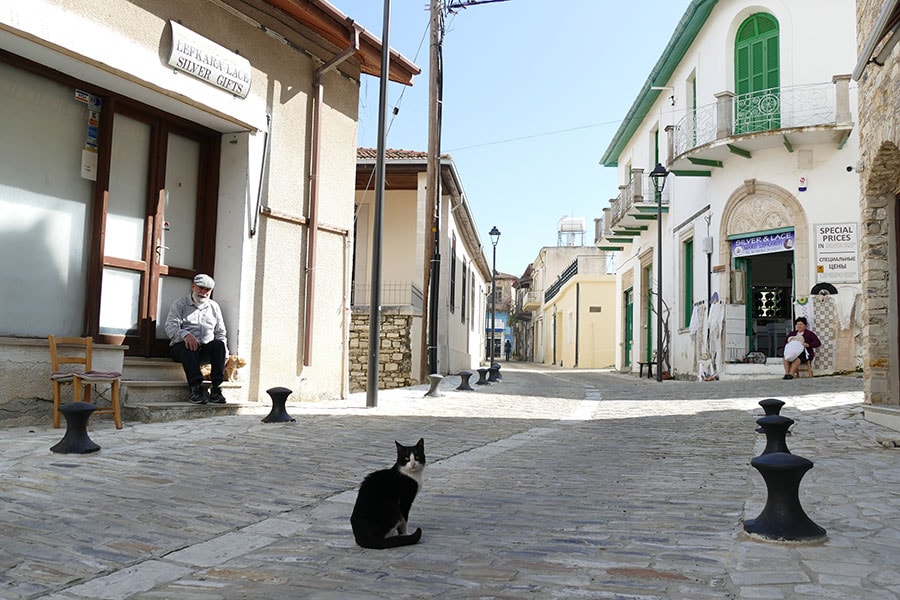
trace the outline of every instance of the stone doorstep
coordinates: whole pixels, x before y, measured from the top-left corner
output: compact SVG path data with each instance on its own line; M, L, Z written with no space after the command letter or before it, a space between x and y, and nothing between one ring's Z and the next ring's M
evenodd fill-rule
M189 394L189 387L183 379L179 381L141 380L132 380L122 379L122 390L123 406L180 402L186 402ZM221 388L227 402L237 403L240 399L242 386L239 382L223 382ZM204 387L209 388L209 382L204 382Z
M892 429L892 432L886 432L878 435L876 441L881 445L885 447L900 447L900 407L891 405L870 405L864 405L864 416L867 421Z
M246 402L247 403L230 402L223 404L194 405L184 400L176 402L156 402L123 406L123 421L130 422L154 423L203 418L216 416L253 414L259 415L261 419L268 413L267 408L258 403Z
M168 358L155 358L133 357L125 356L122 369L123 379L128 380L164 381L177 382L184 381L184 373L180 364L175 362Z
M779 358L774 358L770 357L765 364L739 363L725 363L723 366L723 372L719 373L721 380L748 380L757 378L770 379L780 379L784 376L783 360Z
M258 414L265 416L272 406L259 402L240 402L242 384L235 382L223 382L222 389L227 404L217 404L195 405L187 401L188 387L184 381L151 381L123 380L123 420L148 423L200 418L225 415ZM209 382L203 382L208 388Z
M221 405L194 405L187 401L189 392L181 365L168 358L125 357L123 365L122 396L123 417L126 421L153 422L164 422L213 416L261 412L265 415L265 408L258 402L241 402L242 383L236 382L223 382L222 389L227 404ZM204 384L208 388L209 382Z

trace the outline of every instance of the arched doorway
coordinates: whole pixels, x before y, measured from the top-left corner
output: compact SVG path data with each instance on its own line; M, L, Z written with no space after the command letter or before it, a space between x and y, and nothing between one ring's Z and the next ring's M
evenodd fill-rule
M794 301L799 296L805 296L809 286L809 246L806 214L795 197L781 186L747 179L743 185L734 191L726 204L721 225L719 254L720 264L726 265L726 280L729 284L728 304L745 306L743 311L731 311L725 331L725 360L738 360L750 350L763 352L769 357L777 357L780 351L780 342L791 327Z

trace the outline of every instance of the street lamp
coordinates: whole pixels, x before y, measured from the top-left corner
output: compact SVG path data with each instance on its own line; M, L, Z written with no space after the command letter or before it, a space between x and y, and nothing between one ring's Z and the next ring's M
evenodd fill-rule
M663 349L662 284L663 275L662 258L662 193L665 186L666 178L670 173L658 162L649 175L655 191L655 197L657 204L657 317L657 381L662 382Z
M490 343L490 359L489 366L493 366L495 355L495 320L496 298L496 249L501 233L495 225L489 233L490 238L493 246L493 259L491 285L491 321L490 326L491 330Z

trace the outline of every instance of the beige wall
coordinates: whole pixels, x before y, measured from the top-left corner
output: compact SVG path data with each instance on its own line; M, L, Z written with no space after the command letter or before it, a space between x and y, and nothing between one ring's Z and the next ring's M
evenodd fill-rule
M421 289L422 271L417 269L416 261L412 260L416 251L417 211L417 192L412 189L386 192L383 213L382 263L381 278L383 283L414 283ZM364 257L365 273L357 272L357 282L369 284L372 271L371 247L374 228L374 191L356 192L357 202L367 208L359 214L366 216L357 221L357 230L364 228L367 241L366 248L358 248L357 257Z
M614 275L580 274L568 282L553 299L543 306L544 338L544 353L543 362L569 368L601 368L614 367L616 359L616 279ZM556 360L554 364L554 335L555 336ZM577 339L577 365L576 360L576 335Z
M275 385L293 388L296 398L340 397L348 392L347 355L349 324L349 244L352 236L358 99L358 69L351 61L325 75L322 120L318 247L316 263L307 269L309 237L311 135L315 68L335 54L306 39L302 52L284 44L214 2L185 2L181 0L105 0L99 3L68 0L16 0L0 5L0 46L91 83L223 133L216 246L216 295L228 322L230 350L248 358L248 367L242 371L243 394L247 399L268 401L265 390ZM172 19L223 47L239 52L253 66L250 94L243 100L166 65ZM268 115L272 116L268 134L271 148L261 199L256 198ZM315 282L313 319L305 319L308 272ZM303 357L304 335L312 329L312 350ZM258 204L265 210L263 216L255 216Z

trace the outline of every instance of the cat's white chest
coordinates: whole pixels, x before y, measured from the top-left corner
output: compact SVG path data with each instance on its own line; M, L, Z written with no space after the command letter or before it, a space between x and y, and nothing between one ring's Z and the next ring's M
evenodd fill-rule
M417 483L417 491L422 489L423 481L423 468L419 468L415 470L401 470L401 473L405 475L413 480Z

